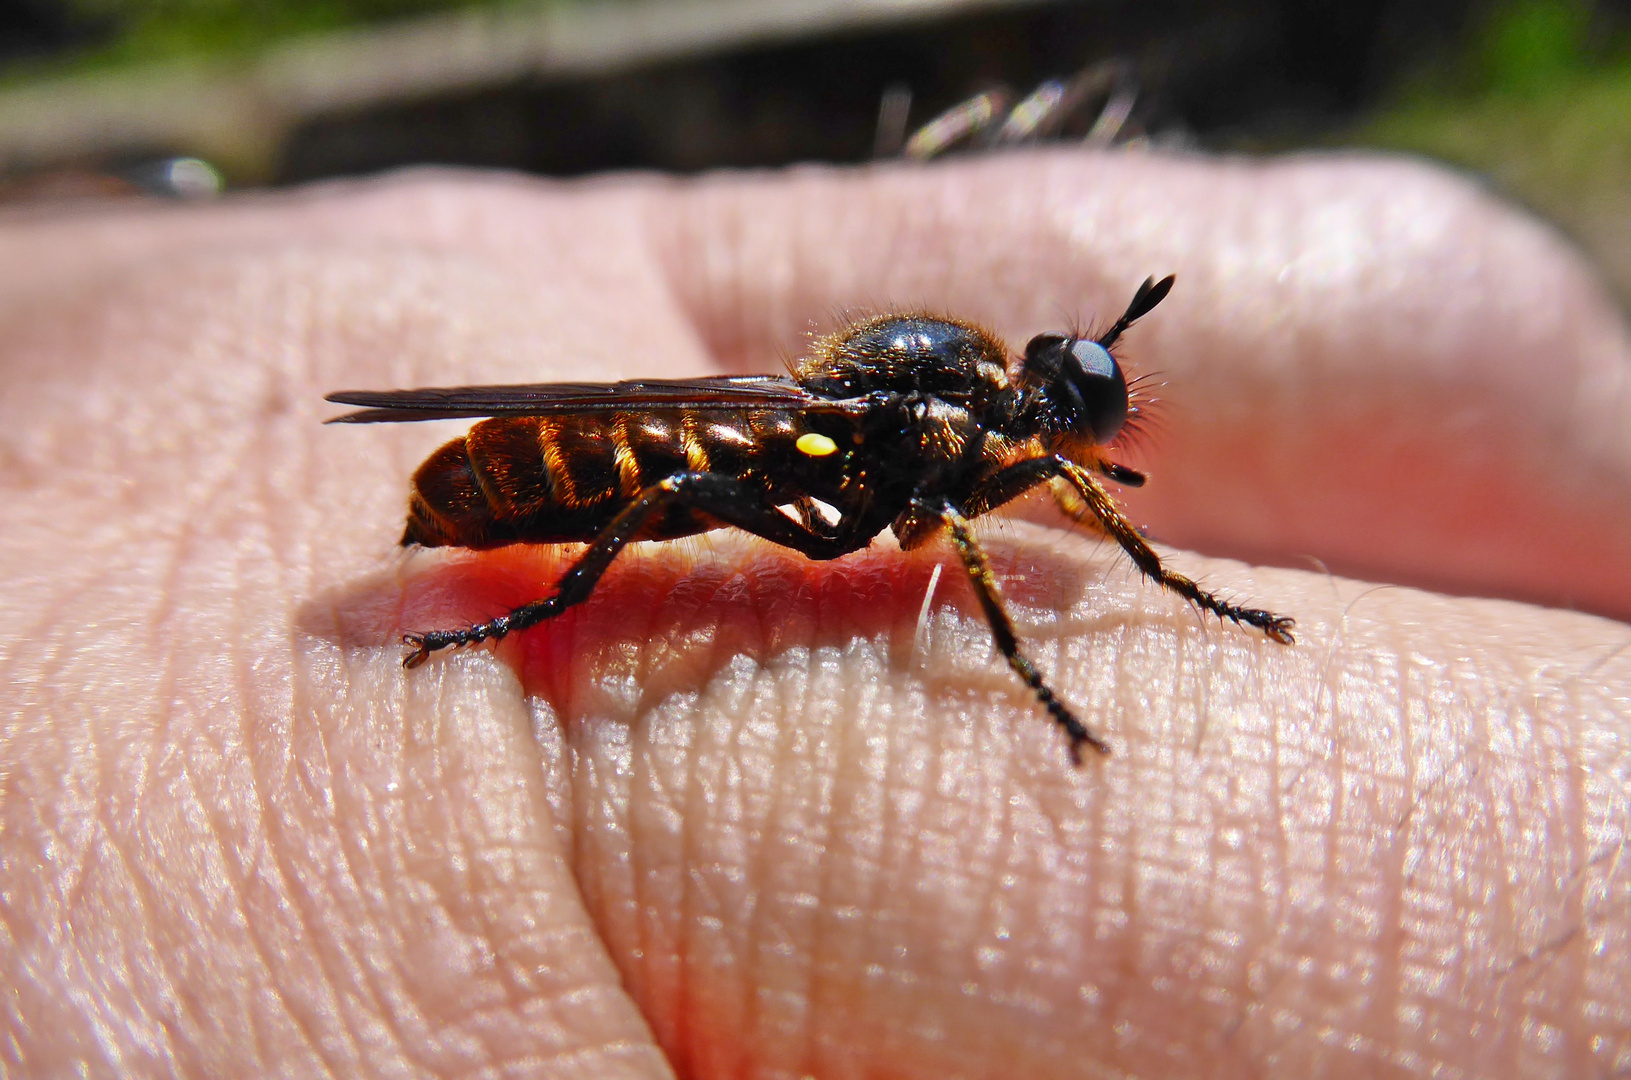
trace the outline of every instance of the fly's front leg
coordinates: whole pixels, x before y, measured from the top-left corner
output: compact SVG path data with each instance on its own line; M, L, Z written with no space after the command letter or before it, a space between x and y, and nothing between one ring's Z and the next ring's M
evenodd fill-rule
M704 473L691 473L670 477L646 489L604 527L581 556L560 578L554 595L517 608L494 619L458 630L404 634L404 642L410 650L403 664L410 669L422 665L434 651L493 640L537 625L586 600L617 555L652 519L676 506L695 508L719 520L816 559L832 559L865 544L839 531L818 532L767 504L763 492L733 477Z
M1202 589L1191 578L1165 568L1159 557L1122 513L1108 493L1083 468L1060 458L1060 473L1081 497L1089 513L1123 549L1146 576L1205 610L1237 623L1261 629L1268 637L1282 644L1293 644L1294 619L1259 609L1242 607L1221 599ZM1072 508L1061 503L1061 509L1072 514Z
M1111 752L1109 746L1070 711L1047 685L1033 663L1020 652L1015 630L1003 604L985 554L971 533L966 519L949 502L939 509L923 508L927 513L939 513L963 562L976 595L986 616L998 648L1010 666L1032 691L1069 738L1072 762L1081 765L1081 747L1086 745L1103 754Z
M1016 499L1043 483L1063 476L1069 463L1066 459L1051 454L1018 461L985 478L961 503L963 516L971 519L979 517ZM1104 462L1095 467L1110 480L1132 487L1142 486L1146 480L1141 473L1111 462Z
M1050 455L1022 460L1006 467L986 478L962 501L961 514L968 519L977 518L1021 496L1043 483L1058 477L1061 472L1061 459Z

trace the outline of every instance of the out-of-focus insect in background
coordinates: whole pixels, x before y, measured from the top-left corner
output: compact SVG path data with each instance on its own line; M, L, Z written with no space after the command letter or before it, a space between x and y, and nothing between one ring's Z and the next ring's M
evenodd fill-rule
M1413 150L1468 168L1555 221L1593 254L1624 297L1631 294L1631 4L1620 0L1164 0L366 0L9 0L0 6L0 205L130 197L207 198L227 188L280 185L422 163L494 166L560 176L639 167L681 171L902 155L923 158L1041 140L1248 150L1357 146Z

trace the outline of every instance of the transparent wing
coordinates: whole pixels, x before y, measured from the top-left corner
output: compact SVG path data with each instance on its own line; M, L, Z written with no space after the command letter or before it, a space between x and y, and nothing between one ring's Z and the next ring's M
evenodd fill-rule
M640 411L679 411L750 408L789 409L854 413L866 408L862 399L835 400L811 393L790 378L774 376L725 376L674 380L630 380L612 383L553 383L526 385L480 386L379 391L341 391L326 395L326 401L362 407L332 419L328 423L410 422L437 419Z

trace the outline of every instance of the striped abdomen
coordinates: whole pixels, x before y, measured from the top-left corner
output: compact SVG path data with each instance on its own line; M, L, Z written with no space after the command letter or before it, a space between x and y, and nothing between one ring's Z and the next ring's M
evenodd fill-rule
M789 452L798 434L793 417L788 413L731 411L714 414L600 413L570 416L502 418L483 421L433 454L416 472L403 544L484 548L519 542L548 543L590 540L625 505L654 483L683 472L720 472L751 477L766 451ZM688 535L715 527L709 520L679 509L654 522L645 535L655 540Z

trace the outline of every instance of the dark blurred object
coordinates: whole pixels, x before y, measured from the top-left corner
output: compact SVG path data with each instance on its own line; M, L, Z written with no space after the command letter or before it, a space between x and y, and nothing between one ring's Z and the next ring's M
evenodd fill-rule
M122 177L110 172L86 169L60 169L35 172L0 182L0 205L11 206L22 204L49 206L90 201L105 201L137 197L146 194L136 185Z
M0 4L0 64L49 55L88 44L102 35L105 29L100 23L75 18L65 4L51 0L3 0Z
M1019 11L1046 0L516 0L473 3L437 0L454 8L414 19L272 38L250 48L231 36L216 48L203 48L201 24L180 17L197 4L230 6L230 0L174 0L183 48L149 20L145 32L119 38L77 64L32 66L33 78L0 82L0 174L98 165L109 160L183 153L212 161L235 183L260 183L370 170L422 161L508 166L560 173L634 165L677 168L826 156L821 91L814 96L813 138L762 140L765 130L791 118L773 98L795 73L763 71L765 61L812 43L861 40L882 33L906 34L979 12ZM304 18L324 7L309 0L260 0L260 6ZM115 7L157 11L171 0L104 0ZM746 139L742 132L741 99L757 112ZM845 96L865 100L870 115L873 87Z
M36 206L142 197L155 197L190 201L211 198L223 191L224 183L220 173L205 161L191 157L176 157L156 160L131 162L115 168L41 170L10 179L0 179L0 205L28 204Z
M0 88L0 174L100 166L107 161L183 154L211 161L236 183L289 183L421 163L508 167L557 176L636 167L685 172L724 166L772 166L800 160L860 161L878 151L880 102L895 104L889 123L903 133L973 95L999 85L1033 87L1108 60L1125 64L1139 90L1140 117L1157 128L1189 131L1211 145L1315 139L1360 110L1399 74L1457 34L1476 0L1360 0L1334 5L1307 0L871 0L627 0L579 3L470 7L403 22L291 39L250 54L102 69Z
M992 86L1034 86L1101 61L1117 60L1133 75L1151 124L1195 133L1204 142L1310 139L1351 118L1399 73L1457 33L1474 5L1468 0L1360 0L1344 4L1243 0L1005 4L983 9L948 3L941 17L905 27L813 35L789 43L749 46L571 79L525 79L472 91L317 115L293 129L274 172L278 182L293 182L427 161L517 168L556 176L635 167L687 171L723 166L771 166L801 160L860 161L880 150L880 104L911 94L905 130Z

